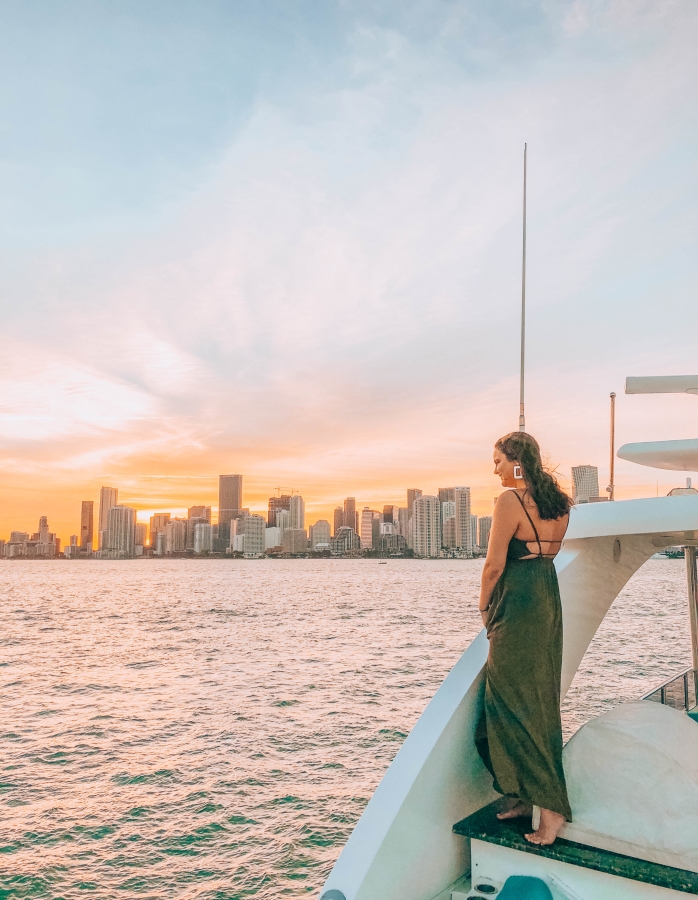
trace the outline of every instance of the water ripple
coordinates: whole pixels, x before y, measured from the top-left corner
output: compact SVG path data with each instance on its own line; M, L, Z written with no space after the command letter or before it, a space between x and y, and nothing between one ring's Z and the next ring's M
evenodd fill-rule
M4 607L0 654L0 701L4 713L0 734L0 898L193 898L231 900L301 897L318 889L379 780L427 702L480 626L476 606L480 562L362 561L29 562L0 566L0 586ZM642 694L690 658L682 561L650 561L617 600L583 662L563 709L568 734L603 708Z

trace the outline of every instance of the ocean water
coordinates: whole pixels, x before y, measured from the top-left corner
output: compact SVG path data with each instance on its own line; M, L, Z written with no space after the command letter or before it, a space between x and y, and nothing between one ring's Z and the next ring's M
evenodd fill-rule
M385 566L369 560L147 561L7 562L0 566L0 804L0 898L257 898L300 897L318 889L389 763L426 704L480 626L476 608L480 561L391 561ZM638 697L691 660L683 560L650 560L615 602L587 655L564 705L566 733L606 707Z

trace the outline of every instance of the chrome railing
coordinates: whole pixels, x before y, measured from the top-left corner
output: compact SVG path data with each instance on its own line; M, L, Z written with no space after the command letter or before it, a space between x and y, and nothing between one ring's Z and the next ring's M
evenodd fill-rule
M642 699L661 703L680 710L690 710L698 705L697 685L698 681L697 674L694 669L690 668L673 677L649 693L642 697Z

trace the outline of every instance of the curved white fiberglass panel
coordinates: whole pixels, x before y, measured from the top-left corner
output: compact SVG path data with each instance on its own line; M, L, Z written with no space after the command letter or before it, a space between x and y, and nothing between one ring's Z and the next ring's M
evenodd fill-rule
M574 821L564 826L561 836L572 841L677 868L698 872L698 724L682 712L661 704L639 701L623 704L587 722L565 746L564 766Z
M681 440L631 443L623 445L617 452L617 456L622 459L646 466L668 470L690 472L698 471L698 438Z
M481 705L482 673L488 648L484 629L473 641L434 696L393 761L356 826L322 890L332 900L430 900L469 868L467 841L452 834L451 826L494 798L491 781L474 747L474 732ZM697 542L698 532L698 494L643 500L591 504L573 508L564 545L556 560L562 598L564 638L562 689L565 694L588 646L615 597L638 568L661 547Z

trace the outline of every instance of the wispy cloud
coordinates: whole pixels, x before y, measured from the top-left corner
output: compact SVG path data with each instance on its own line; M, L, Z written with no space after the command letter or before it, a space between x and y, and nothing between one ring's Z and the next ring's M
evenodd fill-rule
M94 229L85 233L82 207L69 228L25 220L22 245L8 262L5 290L4 476L13 495L18 461L39 471L48 491L54 479L79 477L79 490L92 490L106 474L129 481L135 496L156 500L150 475L244 470L254 499L290 478L319 509L350 490L373 502L413 483L472 482L487 506L493 489L488 460L492 439L516 424L522 144L529 142L529 419L561 466L606 459L606 400L629 373L688 371L695 361L695 337L680 325L690 310L695 271L695 134L690 125L695 98L697 12L689 2L635 3L598 1L494 9L488 4L338 5L332 18L317 22L309 9L289 26L295 42L277 66L269 60L269 37L241 22L260 51L260 65L249 56L245 89L233 77L228 107L222 98L212 114L231 111L227 135L206 125L175 173L167 162L143 204L103 196ZM676 398L648 417L648 406L624 401L618 421L622 439L652 438L657 430L687 430L685 398ZM164 123L144 154L175 155ZM94 170L122 173L123 147ZM621 464L620 476L640 489L647 476ZM128 82L118 102L139 104L137 86ZM155 169L135 165L136 181ZM30 168L44 173L48 164L35 159ZM196 81L194 95L206 97L206 87ZM109 24L92 23L98 36ZM118 229L108 211L118 209Z

